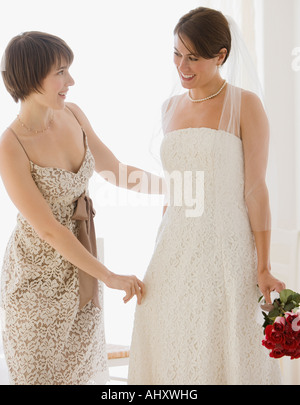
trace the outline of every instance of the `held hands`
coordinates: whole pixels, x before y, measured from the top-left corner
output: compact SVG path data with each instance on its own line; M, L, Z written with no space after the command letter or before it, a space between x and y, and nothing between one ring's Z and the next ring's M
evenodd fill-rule
M131 298L135 295L137 296L137 304L141 304L143 296L145 292L145 286L143 282L139 280L136 276L129 276L119 275L114 273L110 273L109 277L105 283L108 287L113 289L124 290L126 294L123 299L124 303L129 302Z
M279 293L284 289L286 288L285 284L279 280L272 276L272 275L268 269L257 272L258 273L258 285L260 289L260 290L264 296L266 303L272 304L270 294L272 291L276 291Z

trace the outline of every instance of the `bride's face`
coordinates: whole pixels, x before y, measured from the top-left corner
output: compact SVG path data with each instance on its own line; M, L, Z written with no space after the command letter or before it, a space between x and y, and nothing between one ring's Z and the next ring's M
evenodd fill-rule
M192 53L193 47L191 43L187 38L183 37L184 44L179 36L175 34L174 43L174 62L176 67L183 87L187 89L200 88L208 83L218 72L218 64L220 64L218 57L210 59L206 59L194 53Z

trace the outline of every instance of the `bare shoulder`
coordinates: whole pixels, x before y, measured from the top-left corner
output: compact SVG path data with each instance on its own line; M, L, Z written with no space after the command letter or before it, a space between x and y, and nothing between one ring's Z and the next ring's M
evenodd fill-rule
M82 112L81 108L75 103L71 102L67 102L66 101L65 106L72 111L81 112Z
M24 157L24 151L23 151L21 146L12 130L13 129L7 128L2 134L0 138L0 162L5 162L9 160L15 159L20 160L22 161ZM26 160L23 161L26 162Z
M67 102L69 103L65 103L66 107L74 114L82 126L86 125L88 122L88 120L82 109L76 104L71 102Z
M241 129L243 136L243 140L250 137L253 139L257 136L266 136L269 132L269 124L267 116L262 102L258 95L250 91L242 90L241 97Z
M6 146L13 142L11 142L12 137L16 138L15 137L13 133L12 129L8 128L7 127L1 135L0 138L0 147L8 147Z
M246 90L243 89L241 92L241 112L247 113L247 112L255 110L264 110L263 104L259 96L253 92Z
M28 182L32 181L31 173L31 169L29 160L16 136L10 128L7 128L2 134L0 138L0 175L5 186L7 190L13 189L15 184L19 184L20 181L23 185Z
M85 114L80 107L73 103L66 103L66 105L76 116L82 127L84 131L87 136L89 148L91 151L95 160L95 171L99 173L105 171L109 171L117 174L118 176L119 164L120 162L106 146L94 130L91 124Z
M241 97L241 122L254 119L258 120L262 119L263 120L267 120L267 118L265 110L262 102L259 96L256 94L250 91L242 90Z
M0 173L2 181L9 197L18 210L23 216L33 227L42 239L48 229L53 229L57 222L51 211L50 207L42 195L31 174L30 163L21 145L14 134L11 129L6 129L0 137Z
M87 136L89 145L93 153L93 149L94 143L95 142L99 141L99 139L86 115L83 111L78 105L74 103L69 102L65 104L67 108L72 111L72 112L76 117L82 128L83 128L86 135Z

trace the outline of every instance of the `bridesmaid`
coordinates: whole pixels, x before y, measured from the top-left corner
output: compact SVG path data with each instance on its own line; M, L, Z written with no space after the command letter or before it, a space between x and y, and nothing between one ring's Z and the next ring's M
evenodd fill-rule
M66 102L69 87L75 85L69 71L73 59L73 52L61 38L45 33L32 31L24 33L13 38L6 48L3 60L2 75L7 90L16 103L20 100L20 111L17 117L3 133L0 142L0 173L9 197L18 210L17 223L6 248L2 271L1 296L6 320L3 335L5 355L12 384L85 384L91 381L106 383L107 369L102 306L102 282L109 288L126 291L123 301L127 303L135 294L140 305L144 292L144 285L138 278L114 273L97 260L92 201L88 194L88 182L94 171L100 174L111 173L108 179L120 187L147 193L151 191L151 181L161 182L160 178L119 161L97 136L86 116L76 104ZM136 172L140 181L139 186L129 182L130 175Z

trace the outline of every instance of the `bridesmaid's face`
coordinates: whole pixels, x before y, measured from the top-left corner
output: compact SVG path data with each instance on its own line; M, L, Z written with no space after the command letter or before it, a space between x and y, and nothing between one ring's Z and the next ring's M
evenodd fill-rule
M175 35L174 42L174 62L178 72L181 82L182 86L187 89L191 89L201 87L207 84L215 75L218 71L217 65L220 63L218 57L210 59L206 59L200 56L195 53L192 53L193 47L191 43L187 37L183 37L184 42L180 39L178 35Z
M41 85L42 86L41 93L35 93L31 96L34 97L36 101L45 106L55 109L63 109L65 101L69 86L71 86L75 83L69 72L69 67L66 62L62 59L60 66L55 65L43 81Z

